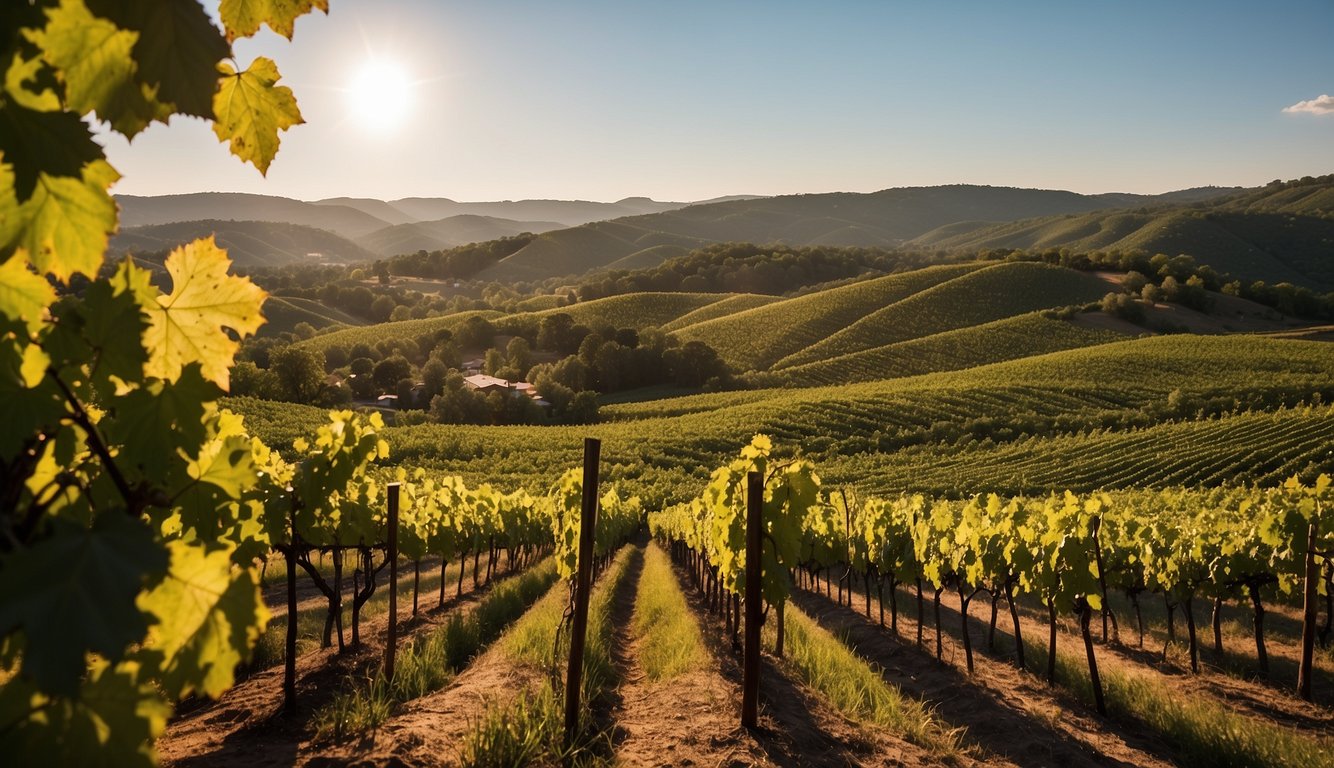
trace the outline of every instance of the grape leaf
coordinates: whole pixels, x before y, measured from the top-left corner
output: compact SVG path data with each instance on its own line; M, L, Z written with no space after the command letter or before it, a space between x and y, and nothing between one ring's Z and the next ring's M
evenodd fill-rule
M328 0L222 0L219 11L229 42L241 37L249 37L255 34L262 24L266 24L276 33L291 40L296 18L317 9L328 13Z
M13 727L0 730L0 755L41 755L43 764L99 768L144 767L157 766L153 742L165 729L171 709L150 682L145 681L140 665L127 661L112 666L102 662L95 665L76 699L47 700L28 686L11 681L0 689L0 698L27 699L5 703L5 709L18 709L17 704L25 705L16 714L26 712L27 718L14 723ZM33 711L33 705L45 704L40 710Z
M64 280L74 274L95 276L102 262L110 234L116 230L117 214L115 204L107 190L119 177L111 166L100 159L85 166L80 178L41 174L30 198L12 213L0 197L0 248L17 247L25 249L32 264L40 271Z
M200 363L203 377L226 389L229 383L229 371L238 343L230 337L225 329L230 329L240 336L253 334L264 321L260 309L266 294L248 279L227 274L231 262L210 236L178 248L168 256L165 265L173 283L172 291L145 308L149 315L149 327L143 338L150 354L145 374L172 381L180 377L183 367L192 362Z
M168 564L165 553L154 541L153 533L142 523L115 509L99 514L90 530L59 518L51 520L52 535L9 556L0 575L0 636L21 629L25 638L21 671L42 690L56 695L74 695L86 669L85 656L90 650L116 660L128 644L143 637L146 626L143 616L122 608L136 597L151 576L164 572Z
M29 348L35 348L34 344L21 346L17 338L0 336L0 424L5 425L0 431L0 459L8 460L14 455L43 428L58 421L66 413L63 399L53 383L46 379L35 387L28 386L26 365L30 360Z
M123 29L139 32L132 56L138 62L138 81L157 89L156 98L180 113L209 119L213 118L212 95L216 89L217 63L230 55L230 47L197 0L88 0L88 7L97 15L110 20Z
M198 542L190 543L178 540L169 543L171 565L167 578L155 588L143 594L138 601L140 609L156 615L161 622L153 627L144 657L161 672L160 679L171 697L182 696L196 689L215 698L232 685L235 667L244 659L242 655L255 643L270 614L264 605L252 569L233 570L230 546L208 550Z
M18 202L26 201L32 196L40 174L56 177L82 178L85 165L103 158L102 149L93 139L89 127L73 112L37 111L16 100L0 108L0 160L12 166L13 179L11 183L17 195ZM9 231L11 227L6 221L0 221L0 230Z
M202 446L197 457L190 459L188 467L189 475L196 480L213 485L231 498L238 498L247 490L255 485L257 478L249 436L245 434L241 418L230 412L222 412L218 419L218 434Z
M54 83L45 81L51 78L46 64L38 55L30 59L25 59L16 51L6 72L4 85L6 95L28 109L43 112L59 111L61 107L59 99L53 88Z
M136 62L130 55L140 36L137 32L120 29L112 22L94 17L81 0L63 0L58 7L47 11L49 22L43 30L25 30L25 37L42 51L44 59L58 69L65 84L65 107L77 114L96 112L99 118L110 122L114 129L132 138L154 120L165 121L171 112L156 100L152 89L141 84L136 77Z
M33 273L29 267L26 252L21 249L0 266L0 314L8 319L26 323L30 331L35 333L42 325L43 313L55 299L55 291L46 280Z
M213 402L221 394L216 385L203 379L198 362L185 365L176 381L155 380L115 399L115 420L108 422L104 429L109 439L119 445L126 468L136 467L146 476L161 482L173 466L179 462L177 449L197 450L207 437L206 422L215 409Z
M132 290L117 288L116 280L124 284L133 279L132 272L137 272L146 282L149 272L135 268L127 258L118 268L112 280L93 282L85 292L83 334L93 348L99 350L95 370L105 376L116 376L128 382L141 377L147 355L141 340L148 322Z
M251 162L265 175L280 146L279 132L304 122L292 91L285 86L276 85L280 75L274 61L258 56L245 71L238 72L227 62L219 63L218 70L223 76L213 102L215 118L214 130L220 141L230 142L230 151L244 161Z

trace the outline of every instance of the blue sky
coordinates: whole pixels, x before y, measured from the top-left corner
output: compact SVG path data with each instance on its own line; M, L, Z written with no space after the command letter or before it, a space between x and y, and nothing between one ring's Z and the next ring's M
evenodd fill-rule
M1273 179L1334 173L1334 99L1285 113L1284 109L1334 92L1334 2L991 2L525 1L331 0L331 13L301 19L292 43L267 32L235 47L242 65L258 54L273 57L296 93L307 123L288 131L267 179L231 158L202 121L181 119L151 129L132 143L106 137L111 162L126 176L114 191L130 194L239 190L301 198L439 196L468 201L538 197L612 200L632 195L684 201L735 193L779 194L958 183L1148 193L1201 185L1259 185ZM409 82L403 118L372 130L347 90L371 59L395 62Z

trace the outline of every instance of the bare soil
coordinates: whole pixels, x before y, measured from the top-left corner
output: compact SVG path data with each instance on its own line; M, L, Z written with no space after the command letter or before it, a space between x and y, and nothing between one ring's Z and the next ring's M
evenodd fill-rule
M368 673L382 662L388 626L387 612L362 617L361 628L362 646L340 655L336 648L322 649L302 655L297 660L296 710L289 714L282 713L284 667L280 665L255 673L239 682L218 701L183 709L183 713L174 718L157 744L163 766L288 766L322 761L331 753L322 745L313 744L313 715L351 675ZM434 598L415 620L410 616L411 606L400 603L399 642L442 624L456 612L472 610L489 589L491 582L484 582L480 588L466 588L461 598L448 589L444 606L437 606ZM492 579L509 573L501 567ZM324 605L322 595L317 607Z

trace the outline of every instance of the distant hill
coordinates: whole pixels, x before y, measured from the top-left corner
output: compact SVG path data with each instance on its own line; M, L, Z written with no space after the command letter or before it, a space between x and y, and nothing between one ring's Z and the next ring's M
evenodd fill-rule
M415 222L418 218L399 209L387 202L378 199L364 198L339 197L311 202L315 205L330 207L346 207L355 209L391 225Z
M390 201L386 204L417 221L430 221L462 215L469 215L526 221L553 221L565 227L579 226L586 223L628 216L656 213L678 209L691 204L683 202L661 202L642 197L631 197L612 203L588 201L532 200L481 202L460 202L445 198L406 198ZM340 204L339 198L316 204Z
M600 222L546 233L534 242L482 273L479 278L500 281L534 280L580 274L629 262L638 268L648 266L642 256L662 245L688 249L711 243L733 241L798 245L899 246L932 230L963 221L996 222L1126 207L1162 204L1161 197L1126 194L1084 195L1061 191L956 185L936 187L895 188L867 194L836 193L735 200L695 205L664 212ZM1192 191L1190 195L1207 196L1205 191Z
M120 207L120 223L123 228L139 227L176 222L207 220L224 220L282 222L320 228L352 239L384 227L390 223L355 208L341 205L317 205L282 197L237 193L208 193L188 194L151 197L119 195L115 198Z
M462 214L434 221L402 223L387 227L357 238L357 242L369 250L384 257L423 250L430 251L447 249L468 243L486 242L527 232L534 234L564 228L564 224L547 221L523 221L470 214Z
M323 261L342 262L360 262L374 259L376 255L356 243L326 230L294 224L262 221L201 220L125 228L111 239L110 248L118 252L146 253L167 250L202 237L215 235L219 244L227 249L233 262L242 266L276 265L307 260L310 254L321 254Z
M1053 216L1003 223L977 221L961 222L939 227L908 242L908 247L973 252L985 249L1016 248L1034 250L1066 248L1076 251L1142 250L1150 253L1185 254L1220 271L1242 279L1292 283L1323 291L1334 289L1334 176L1266 186L1187 205Z

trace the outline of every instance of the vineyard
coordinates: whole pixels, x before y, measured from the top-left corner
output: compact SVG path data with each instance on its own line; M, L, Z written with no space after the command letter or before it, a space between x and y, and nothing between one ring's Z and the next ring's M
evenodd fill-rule
M598 425L521 427L389 424L380 410L326 409L228 395L243 346L271 315L286 324L324 308L312 299L275 305L210 236L174 248L153 268L105 258L120 217L100 130L129 139L177 114L202 119L234 156L265 174L301 113L274 60L232 48L264 28L291 40L298 19L327 1L190 3L33 0L4 7L0 135L0 753L8 766L545 765L1334 766L1334 347L1326 343L1231 334L1118 340L1035 312L1099 298L1102 278L1040 263L956 264L866 279L805 295L637 292L575 304L531 299L525 321L563 311L580 323L633 331L654 326L715 345L736 366L764 368L752 389L610 404ZM542 236L524 256L586 266L599 245L659 255L695 238L639 229L640 217ZM310 350L417 339L501 312L488 310L333 331L298 343ZM520 258L498 271L540 273ZM828 222L791 223L817 237Z

